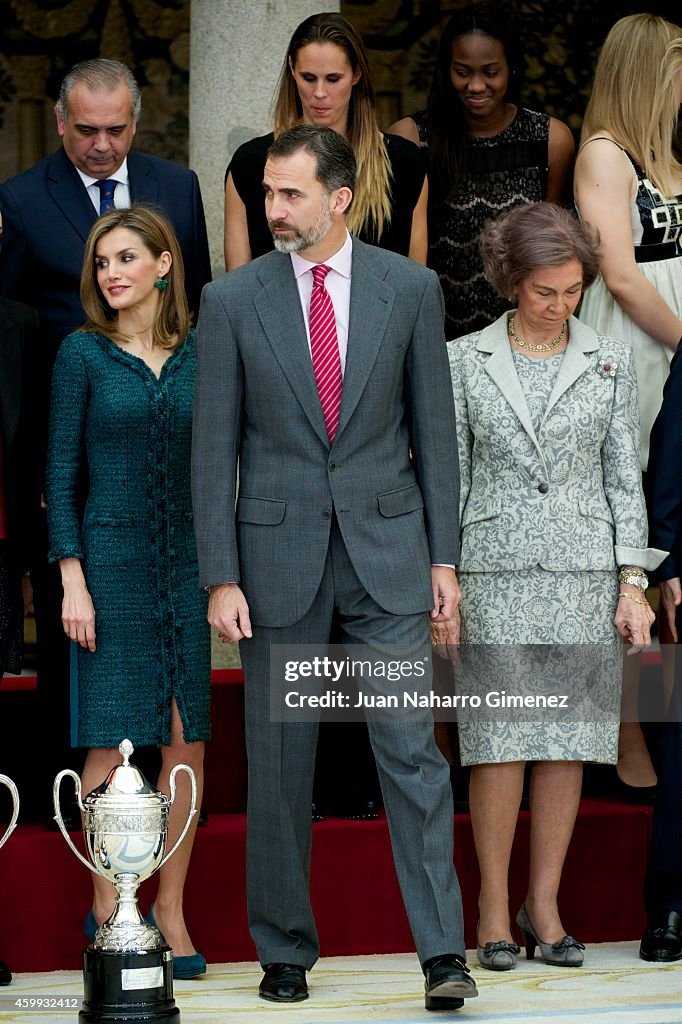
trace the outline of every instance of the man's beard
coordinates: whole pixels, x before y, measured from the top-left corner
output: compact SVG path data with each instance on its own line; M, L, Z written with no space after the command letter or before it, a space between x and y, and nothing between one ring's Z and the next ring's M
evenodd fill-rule
M332 227L332 217L325 197L321 205L320 211L316 220L309 228L299 230L279 221L268 222L273 238L274 245L277 250L284 253L299 252L315 245L323 239ZM272 230L276 228L291 230L292 235L288 238L276 236Z

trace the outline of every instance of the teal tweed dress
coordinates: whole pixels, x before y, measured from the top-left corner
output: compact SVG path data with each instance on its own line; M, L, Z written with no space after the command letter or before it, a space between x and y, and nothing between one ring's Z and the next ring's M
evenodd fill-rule
M171 701L175 697L187 742L210 738L210 646L206 594L200 589L193 527L190 479L192 410L196 363L195 335L192 330L166 361L158 379L146 363L98 333L75 332L62 341L54 367L46 489L51 562L70 557L80 558L95 610L96 652L75 645L78 670L72 672L73 746L114 748L126 737L137 745L170 743Z

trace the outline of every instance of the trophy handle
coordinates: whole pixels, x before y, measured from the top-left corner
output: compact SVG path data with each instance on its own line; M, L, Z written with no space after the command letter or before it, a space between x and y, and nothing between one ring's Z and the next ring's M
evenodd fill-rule
M0 774L0 783L5 785L9 789L12 796L13 804L13 811L10 823L6 831L0 840L0 849L15 829L19 813L19 807L20 803L18 790L14 782L6 775Z
M54 819L63 835L69 847L79 860L95 874L99 874L94 866L80 852L76 847L64 825L60 808L60 788L63 777L72 777L74 783L77 803L80 810L84 813L85 809L82 803L81 794L81 781L78 775L72 769L66 769L59 772L55 779L53 787L53 799L55 811Z
M170 802L172 806L175 799L175 777L178 771L185 771L190 776L191 790L191 806L186 823L179 837L169 852L168 851L159 865L159 869L166 863L175 852L183 840L190 826L192 819L197 812L196 803L197 794L196 779L192 768L184 764L177 764L172 770L170 776Z

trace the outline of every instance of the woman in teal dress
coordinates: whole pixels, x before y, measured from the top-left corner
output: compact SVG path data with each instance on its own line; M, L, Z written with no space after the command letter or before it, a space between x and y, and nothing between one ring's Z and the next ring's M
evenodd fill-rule
M93 226L86 245L80 294L88 322L62 342L54 368L46 489L51 561L59 561L64 592L62 618L65 633L75 642L72 702L73 745L88 747L82 781L85 793L99 785L120 758L117 747L127 737L136 745L160 744L162 759L159 787L168 793L170 772L177 763L189 764L196 774L199 801L202 793L204 742L210 734L210 639L206 616L206 596L199 587L191 506L190 465L193 396L196 361L194 332L189 325L181 254L170 223L153 210L141 206L107 212ZM177 853L161 871L153 917L174 952L174 977L192 977L205 971L206 961L194 948L183 919L182 893L194 836L194 824ZM114 887L95 875L94 903L85 925L89 937L113 912ZM189 785L183 775L169 819L169 845L179 833L189 808Z

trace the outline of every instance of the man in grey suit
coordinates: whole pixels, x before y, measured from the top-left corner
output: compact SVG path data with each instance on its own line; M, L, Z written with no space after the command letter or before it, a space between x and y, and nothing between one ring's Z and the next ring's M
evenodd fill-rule
M442 295L435 274L408 260L351 238L344 223L357 173L352 149L342 136L322 126L302 125L279 136L270 149L264 175L265 205L277 249L204 288L199 320L193 463L196 532L202 585L210 589L209 620L227 642L238 640L244 669L249 783L247 843L247 893L250 930L265 972L259 995L278 1002L307 999L306 976L320 952L309 898L312 788L317 722L272 722L270 708L270 657L272 644L327 644L335 618L345 643L416 650L429 641L429 618L452 636L460 596L456 578L458 483L454 413L443 333ZM427 1009L455 1009L477 991L465 965L461 898L452 858L453 811L448 766L435 746L429 710L400 718L372 717L368 723L383 792L397 873L426 983ZM235 507L237 461L240 493Z

